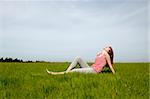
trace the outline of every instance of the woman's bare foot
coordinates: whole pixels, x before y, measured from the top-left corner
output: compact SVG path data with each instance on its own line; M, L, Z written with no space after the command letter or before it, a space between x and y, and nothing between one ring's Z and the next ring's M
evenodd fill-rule
M52 74L53 73L46 68L46 70L48 74Z

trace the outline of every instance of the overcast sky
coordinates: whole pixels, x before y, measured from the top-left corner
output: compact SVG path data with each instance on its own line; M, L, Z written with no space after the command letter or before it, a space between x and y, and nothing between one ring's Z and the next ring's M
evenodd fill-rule
M149 61L148 58L150 47L148 47L148 42L150 42L148 39L149 35L148 28L149 21L148 10L148 0L48 0L26 0L22 1L6 0L0 0L0 57L6 57L19 58L25 60L34 60L57 61L72 61L76 56L80 56L86 61L94 61L97 52L100 51L104 47L110 45L113 47L115 56L115 62L145 62Z

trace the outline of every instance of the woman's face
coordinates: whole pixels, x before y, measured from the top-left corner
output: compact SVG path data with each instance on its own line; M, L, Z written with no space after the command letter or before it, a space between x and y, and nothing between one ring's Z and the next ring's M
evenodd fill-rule
M108 52L109 52L110 48L109 47L105 47L104 50Z

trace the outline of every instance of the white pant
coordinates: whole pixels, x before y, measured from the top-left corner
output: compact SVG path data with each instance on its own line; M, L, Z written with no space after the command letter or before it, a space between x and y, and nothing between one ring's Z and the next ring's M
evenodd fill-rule
M75 72L88 73L97 73L95 70L86 63L79 57L76 57L73 61L70 66L72 69L71 71L69 72ZM72 68L75 68L77 64L79 64L81 68L78 68L74 69Z
M94 71L92 67L87 67L83 68L79 68L71 70L70 72L75 72L88 73L96 73L98 72Z

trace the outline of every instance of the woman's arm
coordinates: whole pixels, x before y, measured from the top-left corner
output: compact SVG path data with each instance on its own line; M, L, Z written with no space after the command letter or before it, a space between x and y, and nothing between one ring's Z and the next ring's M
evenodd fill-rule
M107 62L110 68L113 73L114 75L115 73L115 72L111 63L111 60L109 54L106 52L104 52L106 57Z

